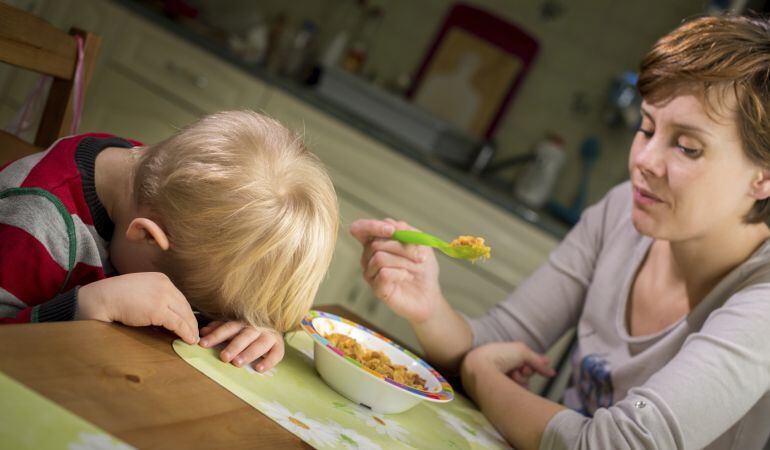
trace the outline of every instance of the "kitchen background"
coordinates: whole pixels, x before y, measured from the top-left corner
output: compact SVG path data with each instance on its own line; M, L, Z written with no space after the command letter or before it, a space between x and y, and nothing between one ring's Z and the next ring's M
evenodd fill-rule
M581 147L587 138L594 137L594 153L599 152L587 183L587 204L597 201L609 188L627 178L627 154L633 134L630 126L611 125L611 110L608 105L614 81L625 72L635 70L640 59L657 38L674 28L684 19L699 14L732 8L762 8L761 2L710 2L702 0L539 0L477 0L467 2L520 27L539 43L538 54L494 133L496 148L491 164L530 152L551 132L561 136L566 155L563 171L553 186L553 200L564 205L571 204L579 188L581 175ZM262 26L275 32L275 22L281 22L284 32L299 29L310 20L317 29L314 39L320 55L341 40L349 46L359 45L365 54L364 62L357 72L370 81L397 93L408 87L453 2L449 0L381 0L368 2L357 0L267 0L256 3L242 0L200 0L193 2L200 11L199 19L248 39L249 33ZM521 170L515 166L495 172L496 185L504 189Z
M437 116L457 120L475 100L461 89L438 89L438 99L453 107L422 102L430 84L414 75L432 73L450 42L468 45L474 41L448 31L435 53L432 45L447 16L458 4L448 0L260 0L0 0L38 15L61 29L80 28L101 35L102 44L85 101L80 131L102 131L154 144L196 118L221 110L249 108L266 113L300 133L329 170L338 196L342 223L330 269L314 303L342 305L420 352L411 326L376 298L361 276L359 243L347 232L347 225L359 218L395 217L446 239L466 233L485 237L492 248L492 258L478 265L439 256L439 280L448 302L467 316L479 316L508 295L547 258L584 206L599 199L610 187L627 178L626 160L638 110L631 81L639 59L658 37L675 27L684 17L733 9L769 10L770 0L475 0L464 11L480 10L490 28L474 29L480 35L496 27L518 30L520 42L538 42L538 51L533 60L482 59L483 85L472 85L499 102L507 89L491 90L506 67L512 74L527 72L492 134L485 128L461 132ZM30 140L35 130L29 93L44 85L36 75L0 64L0 125ZM567 331L547 352L554 366L563 367L574 330ZM557 398L569 372L555 380L536 379L530 388ZM495 172L490 169L534 151L539 157ZM480 60L455 58L455 75ZM405 94L416 85L416 100L436 114L419 109ZM583 180L587 182L582 203L573 208ZM509 45L512 32L497 34L498 43ZM477 170L483 155L493 155L485 171ZM458 162L457 155L469 155L474 165ZM523 199L542 207L526 207L514 194ZM482 138L492 137L495 146L485 145ZM561 143L546 137L558 133ZM485 49L477 55L498 55Z

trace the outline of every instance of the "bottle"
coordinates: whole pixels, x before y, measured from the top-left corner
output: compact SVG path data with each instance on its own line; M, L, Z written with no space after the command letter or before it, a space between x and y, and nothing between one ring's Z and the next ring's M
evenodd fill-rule
M284 55L284 60L282 61L281 74L285 75L292 78L302 78L309 65L310 65L316 37L318 33L318 26L313 22L306 19L293 35L289 41L288 49Z
M381 19L383 15L383 10L377 6L368 6L365 2L361 2L363 8L363 12L361 17L352 36L352 40L343 56L341 66L350 73L360 73L366 61L373 40L377 35Z
M549 133L546 138L539 142L534 151L535 159L524 168L524 172L517 178L514 187L515 196L532 208L542 208L550 196L556 181L566 160L566 156L561 137L555 134Z

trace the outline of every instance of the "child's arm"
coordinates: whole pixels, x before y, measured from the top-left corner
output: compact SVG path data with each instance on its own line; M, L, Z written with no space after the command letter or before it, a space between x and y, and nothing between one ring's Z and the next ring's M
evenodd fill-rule
M199 344L204 347L212 347L230 339L230 344L219 354L223 362L230 362L239 367L252 363L261 357L263 359L254 367L257 371L262 372L268 370L280 362L284 355L284 341L280 333L268 328L256 328L239 321L224 322L220 321L213 321L200 330L202 338Z
M121 275L97 281L81 287L77 294L77 308L74 319L93 319L109 322L119 322L131 326L147 326L151 325L162 326L174 332L188 344L198 343L199 335L196 319L188 302L184 296L164 274L155 272L145 272Z

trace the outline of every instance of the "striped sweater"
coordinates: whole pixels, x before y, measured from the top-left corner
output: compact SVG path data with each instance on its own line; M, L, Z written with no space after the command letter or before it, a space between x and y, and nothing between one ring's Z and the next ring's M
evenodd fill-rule
M108 147L133 147L141 143L117 138L106 134L85 134L60 139L46 151L28 156L0 168L0 323L15 323L71 320L76 312L78 287L104 278L112 273L108 255L108 246L115 227L97 196L94 181L95 160L100 151Z

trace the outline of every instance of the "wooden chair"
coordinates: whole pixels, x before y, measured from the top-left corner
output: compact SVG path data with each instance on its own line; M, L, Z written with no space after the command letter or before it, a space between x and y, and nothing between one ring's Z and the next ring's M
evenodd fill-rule
M9 64L53 77L51 85L33 145L7 132L0 130L0 166L10 161L47 148L60 137L70 134L70 128L74 118L73 113L75 74L78 57L78 44L76 34L82 37L84 51L82 65L82 89L84 93L91 78L97 53L101 44L101 38L94 34L74 29L67 34L42 19L24 11L0 2L0 61Z

